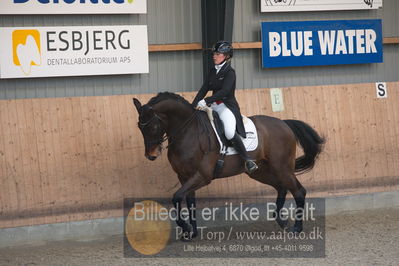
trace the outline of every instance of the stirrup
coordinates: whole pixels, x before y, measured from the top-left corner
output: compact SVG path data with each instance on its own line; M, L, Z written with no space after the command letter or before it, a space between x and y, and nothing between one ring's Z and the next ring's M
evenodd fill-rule
M251 160L247 160L245 163L245 167L247 172L250 174L254 172L259 168L255 162L256 161Z

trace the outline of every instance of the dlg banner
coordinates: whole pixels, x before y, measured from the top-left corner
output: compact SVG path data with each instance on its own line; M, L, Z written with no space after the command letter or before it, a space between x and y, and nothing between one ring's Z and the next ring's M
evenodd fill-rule
M383 62L383 47L382 24L381 20L345 20L323 21L305 21L283 22L264 22L261 24L262 32L262 63L265 68L300 66L349 64L379 63Z
M108 14L114 13L115 14L121 13L132 14L140 14L147 13L147 0L1 0L0 9L0 14L97 14L101 13Z

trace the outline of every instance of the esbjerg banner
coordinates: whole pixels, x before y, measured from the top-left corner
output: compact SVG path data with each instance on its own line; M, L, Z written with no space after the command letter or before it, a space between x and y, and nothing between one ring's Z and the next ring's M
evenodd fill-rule
M264 68L299 66L332 65L345 64L379 63L383 62L383 44L382 21L378 19L374 20L343 20L321 21L303 21L281 22L262 22L262 62Z
M0 7L0 14L97 14L101 13L106 14L116 13L135 14L140 14L147 13L147 0L1 0Z
M316 11L339 10L358 10L377 9L382 7L382 0L261 0L261 12L279 12L302 11Z
M148 47L147 26L143 25L129 26L102 26L52 27L0 28L0 78L20 78L66 76L148 73L149 69Z

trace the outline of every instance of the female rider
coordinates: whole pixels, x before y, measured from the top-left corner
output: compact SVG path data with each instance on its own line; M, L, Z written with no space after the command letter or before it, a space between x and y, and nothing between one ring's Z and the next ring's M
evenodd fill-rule
M231 142L238 153L245 161L245 167L248 173L252 173L258 169L258 167L254 161L250 159L243 144L241 136L245 139L246 135L238 103L235 97L236 79L235 71L231 66L230 61L233 55L233 49L231 43L224 41L219 41L212 47L215 68L212 68L208 75L207 79L197 94L192 104L196 108L202 110L209 105L213 110L217 112L220 118L223 122L225 135L228 140L231 140ZM204 98L209 90L213 91L213 95L210 97Z

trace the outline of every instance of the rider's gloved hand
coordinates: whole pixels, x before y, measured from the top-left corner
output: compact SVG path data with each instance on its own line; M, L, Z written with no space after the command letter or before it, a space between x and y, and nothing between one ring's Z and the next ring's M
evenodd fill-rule
M206 102L203 98L201 101L199 101L196 108L200 110L204 110L207 106Z

